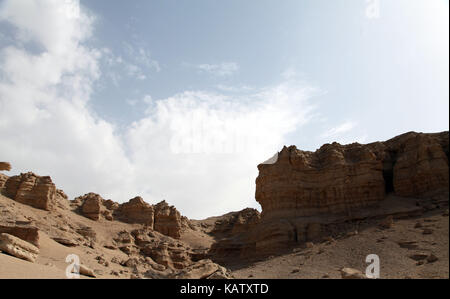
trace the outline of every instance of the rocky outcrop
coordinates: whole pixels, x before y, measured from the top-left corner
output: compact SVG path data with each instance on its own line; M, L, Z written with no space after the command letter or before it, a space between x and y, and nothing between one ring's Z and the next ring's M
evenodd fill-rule
M120 204L116 203L111 200L104 200L100 195L93 193L89 193L85 195L75 198L70 204L83 215L88 218L97 221L102 218L111 221L115 218L123 222L130 223L142 224L149 228L153 229L165 235L176 239L180 239L182 229L189 227L189 221L186 217L182 217L180 213L174 206L170 206L164 201L154 205L147 204L141 197L135 197L126 203Z
M449 170L448 166L449 150L449 136L448 132L437 134L426 134L408 133L393 139L386 142L387 150L393 157L389 157L393 164L393 187L395 194L405 197L419 197L441 191L448 191L449 181Z
M169 206L165 201L163 201L154 206L154 230L155 230L167 236L177 239L181 238L181 231L182 225L180 212L173 206Z
M85 195L75 199L76 201L81 203L80 211L84 216L88 218L96 221L102 218L110 221L114 220L112 215L113 211L112 208L114 207L108 203L99 195L95 193L89 193Z
M356 143L346 145L334 144L326 144L315 152L302 151L293 146L285 147L273 158L262 164L258 165L259 175L256 181L256 191L255 196L262 208L261 218L257 224L225 237L212 246L211 253L217 255L233 254L262 255L275 253L292 244L320 239L345 222L370 217L386 217L390 215L417 212L417 204L420 198L429 199L441 205L445 200L448 205L449 179L449 132L427 134L410 132L384 142L377 142L364 145Z
M187 225L188 220L183 218L178 210L174 206L170 206L164 201L161 202L153 206L147 203L140 197L135 197L128 202L122 204L115 210L114 215L122 221L129 223L135 223L142 224L154 230L172 238L179 239L181 235L181 229Z
M3 193L8 197L16 201L39 209L50 210L57 205L57 202L59 198L56 187L49 176L39 176L31 172L30 172L8 178L5 184Z
M30 243L39 248L39 230L38 228L31 225L17 225L0 224L0 234L2 233L6 233L10 235L12 235Z
M29 261L34 263L39 253L39 249L33 245L27 242L12 235L3 232L0 236L0 251L3 251L11 255L21 259Z
M344 268L340 270L340 271L342 279L364 279L368 278L360 271L352 268Z
M0 162L0 171L9 171L11 170L11 166L10 163L6 162Z
M126 231L121 231L113 238L114 246L118 248L129 256L129 260L122 262L125 266L133 268L136 266L143 266L147 271L146 265L155 271L160 271L176 272L189 266L194 262L198 261L201 255L195 250L191 248L185 243L159 233L147 227L144 227L130 232Z
M448 192L449 177L448 172L448 132L436 134L424 134L411 132L384 142L380 142L364 145L359 144L341 145L337 143L323 145L318 151L313 153L298 150L295 146L283 149L278 155L277 161L272 164L262 164L258 166L260 173L256 181L256 199L262 206L262 217L267 219L273 217L278 218L312 216L324 214L349 213L354 209L379 203L389 193L404 197L419 197L425 195L429 192L444 191Z
M383 164L370 149L358 144L343 146L336 143L322 146L316 153L300 151L294 146L284 148L278 155L278 160L273 164L262 164L258 166L260 172L256 182L256 200L262 205L262 217L269 218L310 216L322 214L347 212L353 209L374 204L384 199L384 183L382 171Z
M138 223L143 224L153 229L154 217L154 210L153 206L147 203L140 197L136 197L121 205L117 210L117 214L120 219L121 220L128 223Z
M77 265L74 265L74 267L72 267L71 272L72 273L89 277L96 278L96 276L93 270L86 266L81 264Z
M258 224L260 220L260 213L256 209L249 208L236 212L229 213L221 217L214 223L214 227L211 233L215 235L230 236L250 230Z

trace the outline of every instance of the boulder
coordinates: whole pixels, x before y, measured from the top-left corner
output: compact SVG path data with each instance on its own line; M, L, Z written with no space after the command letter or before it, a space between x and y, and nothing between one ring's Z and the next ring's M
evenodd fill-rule
M90 277L96 278L96 276L93 270L88 267L84 265L79 265L79 274L82 275ZM76 267L73 267L72 269L72 273L76 273Z
M79 245L78 242L72 239L59 237L54 237L53 240L58 243L67 247L75 247Z
M86 240L95 242L96 240L96 232L90 227L85 226L77 229L76 228L76 232L85 238Z
M174 275L173 278L178 279L207 279L209 278L214 279L218 278L227 279L232 277L227 270L223 267L215 263L208 259L204 259L197 262L183 269Z
M364 279L368 278L360 271L352 268L344 268L340 270L340 271L342 279Z
M34 263L39 253L39 249L34 245L7 233L2 233L0 236L0 251L3 251L11 255L21 259L29 261Z
M39 230L38 228L31 225L8 225L4 224L4 225L0 224L0 234L3 233L9 234L28 242L39 248Z

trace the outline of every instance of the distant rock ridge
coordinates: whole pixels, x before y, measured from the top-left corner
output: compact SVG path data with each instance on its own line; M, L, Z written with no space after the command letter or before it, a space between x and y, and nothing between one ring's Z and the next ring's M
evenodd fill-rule
M78 209L81 214L90 219L97 221L101 219L105 219L110 221L117 220L133 224L141 224L149 228L176 239L180 238L183 225L187 220L183 218L178 210L174 206L170 206L164 201L154 205L149 204L141 197L137 196L122 204L119 204L110 200L106 200L96 193L89 193L75 199L71 204L79 207Z
M10 177L0 173L0 192L6 196L18 202L31 206L35 208L49 211L53 210L57 207L67 208L69 204L76 209L79 213L88 218L95 221L102 219L109 221L117 220L130 223L142 224L163 234L176 239L180 239L182 227L189 227L189 221L186 217L182 217L180 213L174 206L170 206L164 201L154 205L150 205L138 196L122 204L117 203L111 200L105 200L98 194L91 192L84 195L80 196L69 202L66 194L62 190L57 189L50 176L40 176L30 172L18 175ZM3 162L0 165L4 170L9 170L12 166L8 163Z

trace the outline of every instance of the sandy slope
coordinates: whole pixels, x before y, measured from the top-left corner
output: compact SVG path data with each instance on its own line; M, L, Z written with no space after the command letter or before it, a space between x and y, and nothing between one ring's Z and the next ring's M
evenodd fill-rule
M357 235L347 235L330 242L316 244L311 248L292 248L290 252L277 257L272 257L266 260L252 263L237 265L230 261L229 266L233 268L233 273L236 278L341 278L339 270L344 267L356 268L364 273L368 264L365 261L367 254L377 254L380 259L380 278L449 278L449 216L443 216L443 210L426 214L420 217L395 221L394 226L389 229L382 229L375 223L363 223ZM431 263L426 262L420 265L409 256L417 253L433 254L439 259L435 262ZM413 242L410 247L416 248L403 248L398 244L409 244L403 242ZM433 230L431 234L423 234L424 227ZM419 222L423 225L419 228L415 225Z
M111 250L103 246L112 244L112 239L121 231L131 231L142 226L138 224L130 224L117 221L109 221L102 219L98 221L91 220L72 211L69 207L59 208L55 211L50 212L33 208L14 201L0 194L0 224L14 223L18 221L31 221L40 229L39 236L40 252L35 264L0 253L0 278L65 278L65 269L70 263L66 263L66 257L71 254L79 256L81 264L93 269L98 278L131 278L133 269L120 264L128 260L129 256L117 249ZM75 240L81 236L74 231L81 226L91 227L96 232L96 241L93 245L80 242L80 246L72 247L67 247L56 242L51 238L60 237ZM213 241L212 237L200 231L186 230L182 235L181 241L193 248L209 248ZM108 263L99 263L100 258ZM17 266L13 265L16 261Z
M395 221L393 227L388 229L379 228L379 220L355 223L356 235L343 234L330 241L315 244L312 248L299 247L290 249L276 257L271 257L257 262L239 259L228 260L224 265L231 269L235 278L340 278L339 268L348 267L356 268L364 272L367 265L364 260L368 254L376 254L380 256L382 278L449 278L449 217L443 215L445 210L436 210L417 217ZM35 264L0 253L0 278L65 278L65 270L68 265L66 258L70 253L80 256L81 263L94 270L98 278L130 278L133 270L114 261L126 261L129 256L117 249L113 250L103 247L111 243L112 237L122 230L130 231L140 226L115 221L111 222L106 220L94 221L66 209L59 209L52 213L23 205L0 195L0 221L4 223L18 221L31 220L41 228L40 237L40 253ZM194 248L209 248L215 240L209 233L215 221L222 217L216 217L202 221L192 221L192 225L197 229L184 231L180 240ZM95 244L82 244L76 247L66 247L54 241L52 237L60 237L75 238L74 227L88 226L95 230L97 237ZM416 253L433 254L439 259L432 263L419 264L408 256ZM405 242L413 242L409 249L399 246ZM431 234L422 234L425 228L433 230ZM99 263L99 257L109 263ZM417 227L417 222L421 222L421 227Z

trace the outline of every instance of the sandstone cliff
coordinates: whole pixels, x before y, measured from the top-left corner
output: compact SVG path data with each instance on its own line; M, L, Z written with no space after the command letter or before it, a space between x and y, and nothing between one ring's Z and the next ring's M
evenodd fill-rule
M424 134L410 132L384 142L380 142L364 145L358 144L342 145L335 143L325 145L315 152L307 152L298 150L295 146L285 147L278 155L277 161L272 164L262 164L258 166L260 172L256 182L256 200L262 205L262 218L279 217L296 217L345 212L350 213L352 209L379 203L389 193L404 197L421 197L430 192L448 191L449 178L448 171L448 132L437 134Z
M3 193L7 196L19 202L39 209L50 210L56 205L60 196L54 184L49 176L39 176L31 172L23 173L19 175L8 178L4 184L4 189Z
M401 215L421 212L421 199L431 201L440 205L448 205L449 171L448 165L449 155L449 132L430 134L409 132L384 142L377 142L364 145L356 143L348 145L326 144L315 152L302 151L293 146L285 147L273 158L258 166L259 175L256 181L256 199L262 207L261 219L258 224L248 229L223 238L212 247L211 254L243 254L251 255L277 252L290 244L312 241L341 230L347 221L392 215Z

